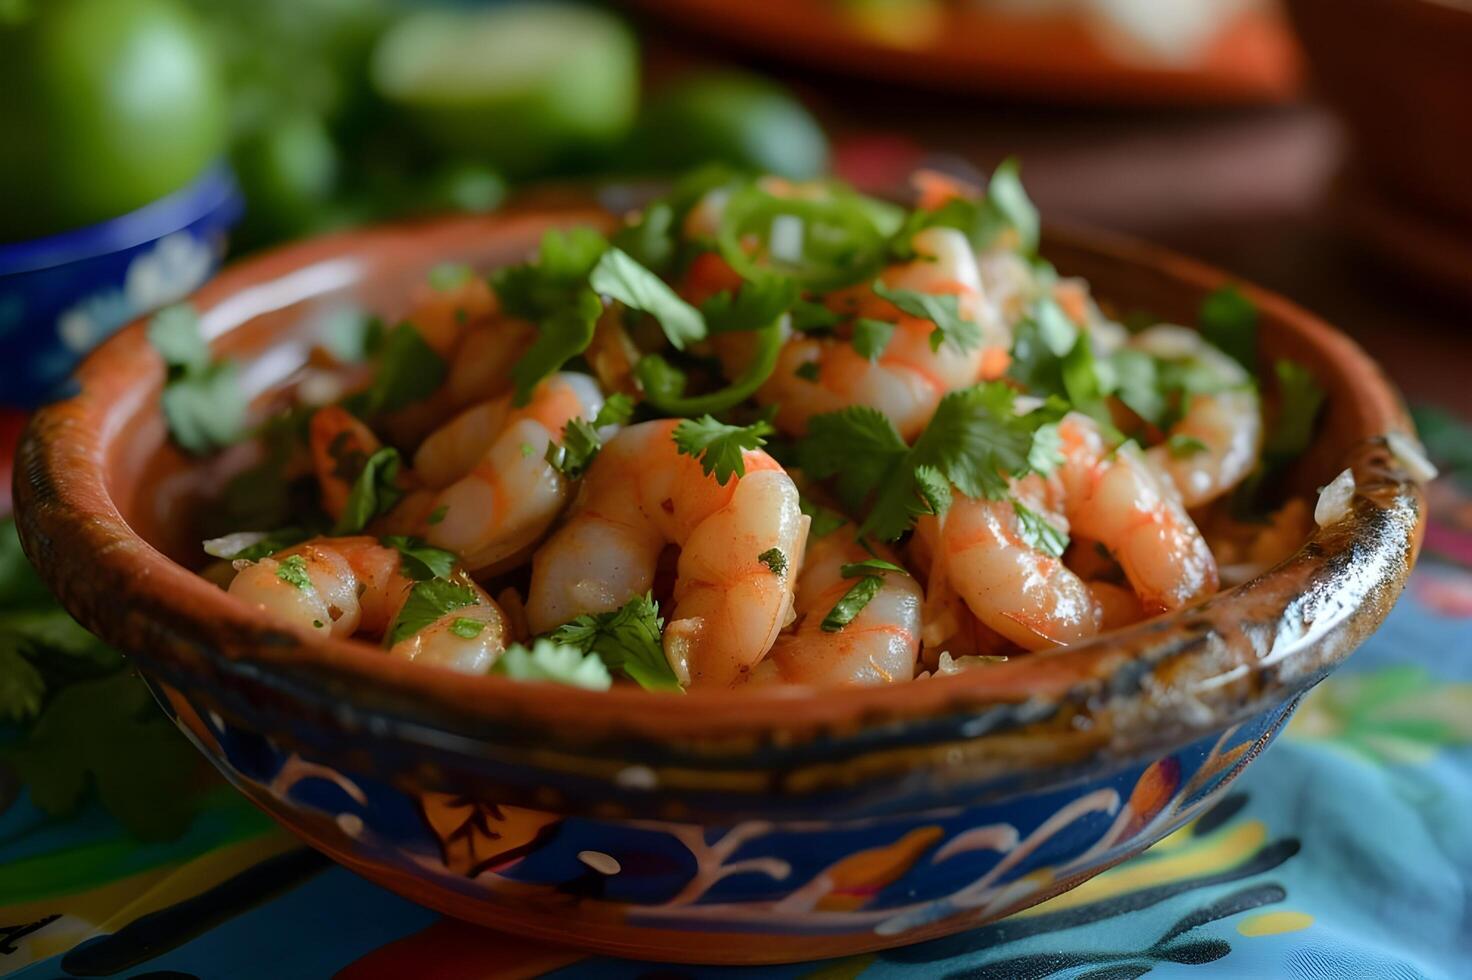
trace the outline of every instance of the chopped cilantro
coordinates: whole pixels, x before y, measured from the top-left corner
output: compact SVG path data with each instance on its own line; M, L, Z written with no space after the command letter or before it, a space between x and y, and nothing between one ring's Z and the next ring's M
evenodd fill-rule
M1177 433L1168 437L1165 444L1169 455L1175 459L1186 459L1208 450L1208 446L1201 439L1182 433Z
M147 334L149 341L166 363L167 373L161 403L173 440L191 454L202 455L236 442L243 436L248 399L240 386L237 368L229 362L213 361L207 344L202 335L198 317L189 305L177 305L163 309L151 319Z
M1018 234L1021 251L1027 254L1035 253L1039 245L1041 225L1039 213L1025 191L1020 178L1020 162L1015 158L1008 158L995 169L988 186L987 201Z
M1035 550L1055 558L1061 558L1069 545L1069 536L1039 514L1014 499L1013 506L1018 522L1019 530L1023 541Z
M464 617L457 617L450 625L449 630L454 636L467 640L477 638L484 630L486 625L485 621Z
M785 575L788 565L787 556L778 548L774 547L763 552L758 556L757 560L768 567L774 575L781 577Z
M1325 393L1310 370L1299 363L1285 359L1278 359L1274 365L1279 401L1273 425L1266 434L1263 450L1265 458L1288 460L1299 456L1308 448L1319 413L1325 399Z
M931 294L909 289L887 287L881 280L874 280L873 287L875 294L893 304L904 313L930 321L934 326L930 339L931 350L938 351L944 343L962 354L979 346L982 338L980 326L960 316L958 296L951 294Z
M314 592L314 585L307 570L307 563L305 557L299 554L287 557L280 562L276 570L276 577L282 581L287 583L304 592Z
M446 516L448 511L448 505L441 505L433 510L428 516L426 520L427 524L433 526L442 523Z
M354 395L343 404L360 417L369 419L397 411L427 398L439 388L447 373L447 366L443 358L431 348L413 325L405 321L384 334L374 357L376 370L373 382L367 389Z
M877 361L889 344L896 328L895 324L880 320L868 318L858 318L854 321L851 342L855 350L860 356L872 361Z
M469 282L474 276L473 270L468 266L462 263L442 263L431 268L427 276L428 283L437 291L446 292L454 291Z
M416 538L401 536L387 536L381 539L382 544L398 551L400 555L400 570L408 577L416 581L449 578L458 559L456 555L448 551L431 546Z
M719 485L725 485L731 478L745 475L744 451L755 450L766 444L766 437L776 431L768 421L760 420L746 426L729 425L718 421L708 414L698 419L685 419L673 430L673 439L680 453L699 458L704 474L715 476Z
M902 535L918 515L942 512L948 503L952 483L969 497L998 499L1006 493L1008 477L1024 475L1051 454L1052 449L1036 450L1040 438L1056 448L1056 432L1045 428L1062 416L1062 407L1053 402L1025 415L1014 414L1015 391L997 381L955 391L944 397L930 423L912 448L905 445L886 416L871 408L855 407L811 418L808 435L797 446L801 468L815 479L837 478L835 488L847 507L857 509L873 498L860 532L891 541Z
M1204 300L1198 314L1198 324L1203 335L1212 344L1239 362L1252 374L1256 370L1258 310L1236 285L1228 284L1217 289Z
M612 244L629 255L642 266L660 273L667 273L673 265L678 249L679 232L673 207L666 201L657 201L646 208L635 222L622 228L614 235Z
M1108 361L1114 395L1127 407L1145 421L1161 429L1168 428L1170 411L1169 390L1163 386L1159 362L1144 351L1128 348L1124 348L1115 352Z
M605 664L596 656L544 639L537 639L530 649L518 643L508 648L492 667L492 672L519 681L539 681L560 683L592 690L606 690L612 685L612 679Z
M344 508L333 529L333 534L339 536L359 533L378 516L388 511L402 499L403 493L397 483L401 462L398 451L391 447L383 447L370 456L355 479Z
M386 645L391 647L421 631L451 612L478 604L479 596L474 588L441 578L434 578L415 583L387 632Z
M530 443L522 442L519 447L519 450L523 458L531 457L535 452L535 447Z
M830 331L839 323L841 318L838 313L819 303L803 300L799 300L790 310L790 321L793 329L800 332L813 333L822 333Z
M820 378L820 368L817 361L805 361L794 370L794 375L804 380L815 382Z
M532 346L512 368L516 405L527 404L536 385L587 349L603 307L597 293L588 285L589 276L609 246L602 236L589 228L574 228L566 231L550 230L544 235L535 261L502 269L493 274L492 284L506 311L513 315L537 322L539 334Z
M680 685L664 654L661 640L664 621L659 615L659 607L648 594L632 599L617 610L607 613L584 615L552 631L547 638L556 644L587 654L596 654L608 668L619 671L649 690L680 690Z
M640 265L626 253L616 248L608 248L589 275L589 284L598 293L609 296L629 308L647 313L655 318L672 346L682 351L688 344L704 339L707 334L706 323L700 312L680 297L654 273Z
M840 573L843 578L858 578L867 575L881 575L891 572L897 572L903 574L908 574L907 570L901 566L876 557L857 562L847 563L841 566Z
M820 628L825 632L838 632L850 623L867 606L883 587L884 581L881 576L864 576L857 581L833 606L822 621Z
M770 326L786 313L798 302L799 292L796 282L788 278L772 276L768 278L745 282L734 295L730 291L718 293L702 304L701 309L710 334L758 330Z
M602 428L606 426L616 425L620 426L628 423L632 417L635 409L634 401L628 394L617 392L608 396L604 403L599 409L592 422L593 428Z

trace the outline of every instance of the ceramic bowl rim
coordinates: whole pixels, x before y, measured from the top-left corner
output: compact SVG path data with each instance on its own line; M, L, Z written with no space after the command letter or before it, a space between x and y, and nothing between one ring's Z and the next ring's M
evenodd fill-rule
M126 213L103 221L39 238L0 244L0 277L31 273L67 265L130 249L183 229L211 212L242 206L243 200L232 172L224 162L216 162L180 189Z
M371 656L359 641L305 639L287 629L260 622L256 614L182 565L174 563L133 532L108 492L103 449L121 426L104 418L110 404L127 403L136 414L162 382L162 364L140 354L145 322L134 322L94 352L79 371L80 394L40 410L28 427L16 472L16 510L26 551L75 615L132 654L129 642L114 639L132 629L146 629L149 647L203 656L214 678L238 671L288 690L342 691L341 683L358 683L357 691L402 698L385 717L461 737L467 720L523 726L566 725L629 731L654 741L694 738L752 740L791 725L817 732L894 730L894 723L992 707L1018 711L1042 701L1078 698L1085 665L1100 671L1094 694L1132 673L1138 651L1162 651L1186 663L1205 660L1180 638L1190 618L1210 614L1229 622L1238 597L1254 586L1280 586L1330 552L1349 560L1354 549L1378 546L1391 557L1367 588L1388 591L1356 625L1375 628L1397 596L1417 552L1425 518L1420 488L1385 449L1384 432L1414 433L1397 395L1365 353L1342 334L1273 293L1242 283L1241 289L1267 317L1285 318L1332 351L1364 387L1355 410L1374 429L1353 464L1362 487L1376 486L1383 498L1375 503L1357 496L1351 526L1319 530L1298 555L1246 585L1220 594L1201 607L1110 633L1035 661L1048 683L1011 681L1007 665L890 687L829 690L779 687L764 691L692 691L679 698L625 687L604 692L431 671L406 662ZM1136 749L1178 744L1293 696L1321 678L1359 643L1363 629L1298 672L1265 662L1252 670L1251 685L1217 701L1208 715L1186 725L1138 711L1121 720ZM350 253L389 249L401 236L495 221L517 221L512 218L456 218L338 233L283 247L225 269L194 298L202 310L213 309L245 287ZM1235 277L1163 250L1115 236L1049 230L1049 239L1112 261L1162 266L1170 278L1204 292ZM145 601L138 609L104 594L119 588ZM557 220L590 220L591 211L570 211ZM67 568L88 570L88 582L67 574ZM183 668L204 678L201 662Z

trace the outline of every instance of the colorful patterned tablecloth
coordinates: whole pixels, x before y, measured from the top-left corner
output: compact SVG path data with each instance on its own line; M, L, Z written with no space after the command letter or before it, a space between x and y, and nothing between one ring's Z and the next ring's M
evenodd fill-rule
M1472 978L1472 502L1443 483L1434 487L1438 516L1427 538L1428 552L1389 621L1347 664L1310 694L1287 732L1210 811L1142 855L1035 909L961 935L872 955L768 969L674 967L599 958L491 932L448 919L371 885L302 846L226 787L220 786L182 836L168 843L139 844L95 806L65 820L48 819L20 792L0 815L0 967L25 978L88 977L397 980L550 976L846 978L932 977L1130 980L1137 977Z

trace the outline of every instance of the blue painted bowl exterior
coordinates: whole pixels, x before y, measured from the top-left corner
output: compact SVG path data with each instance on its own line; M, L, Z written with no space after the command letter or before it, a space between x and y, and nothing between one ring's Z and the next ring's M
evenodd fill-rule
M187 297L213 274L226 250L228 230L242 214L243 202L233 178L225 167L216 167L176 193L116 219L44 239L0 245L0 364L4 365L0 390L0 406L29 409L64 394L66 380L84 355L125 324L149 312Z
M917 798L912 809L871 812L821 806L780 819L743 819L725 823L567 815L507 804L496 798L415 790L411 780L346 768L334 747L318 758L304 748L314 736L299 729L288 750L273 736L227 720L177 689L155 684L162 705L232 784L294 832L368 878L455 916L541 938L665 960L773 961L899 945L990 921L1037 903L1142 850L1201 813L1286 724L1297 704L1297 697L1167 753L998 798L980 786L975 806ZM576 789L551 769L543 773L549 795ZM598 928L616 929L616 943L597 936ZM318 732L329 747L335 736Z

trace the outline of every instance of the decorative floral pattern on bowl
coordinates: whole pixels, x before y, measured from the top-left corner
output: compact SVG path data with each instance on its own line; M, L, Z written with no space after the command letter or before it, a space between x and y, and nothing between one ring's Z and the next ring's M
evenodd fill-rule
M0 389L0 404L27 408L58 395L67 376L86 353L129 321L189 295L210 277L225 252L227 231L241 213L242 202L232 176L217 168L174 195L111 221L40 240L0 246L0 359L6 364L5 383Z
M828 939L841 938L845 949L889 946L991 921L1046 898L1151 845L1199 814L1282 729L1298 702L1276 705L1251 719L1158 758L1142 760L1062 786L1049 786L982 803L853 818L816 813L794 820L745 820L726 825L562 815L468 796L401 789L379 778L320 763L190 701L175 688L155 688L178 724L234 785L276 819L362 875L462 918L541 938L565 940L572 905L579 920L614 925L628 950L662 959L739 959L729 933L760 937L764 949L745 958L758 961L809 956ZM707 943L714 933L728 934L718 954Z

